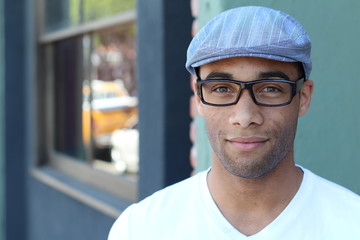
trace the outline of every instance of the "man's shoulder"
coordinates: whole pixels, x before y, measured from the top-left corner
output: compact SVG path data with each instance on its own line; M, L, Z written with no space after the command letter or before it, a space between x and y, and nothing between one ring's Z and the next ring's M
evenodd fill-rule
M355 200L360 201L360 197L359 195L344 187L336 183L322 177L314 173L309 170L305 169L306 172L311 181L311 184L314 184L314 186L319 192L324 193L332 194L336 193L340 195L345 197L352 198Z
M157 233L168 234L174 224L177 226L182 226L184 222L188 221L190 213L195 212L199 206L203 206L201 202L201 192L204 191L202 187L206 178L206 172L201 172L196 175L158 191L138 203L133 204L123 212L114 224L109 235L109 239L128 239L130 234L136 239L144 239L148 233L154 232ZM175 224L176 222L180 224Z
M314 225L319 229L326 229L328 235L332 236L336 239L356 239L354 238L348 238L345 236L360 236L359 223L360 225L360 196L346 188L338 184L317 175L308 170L304 170L307 181L306 185L304 186L306 194L304 205L302 210L308 218L306 222Z
M202 180L204 179L204 174L206 174L205 172L201 172L197 174L179 182L169 186L154 193L140 202L141 203L148 203L154 201L158 201L162 199L163 198L175 198L179 196L187 193L187 194L194 190L199 188Z
M323 206L330 206L334 207L335 205L334 211L342 211L345 209L352 209L353 212L360 213L360 196L348 189L338 184L315 174L308 170L305 170L309 180L309 185L310 183L312 190L313 188L312 195L313 199L317 198Z
M131 205L130 208L133 213L138 212L142 214L152 215L153 213L157 215L161 212L166 213L168 208L174 212L173 206L179 207L187 205L187 202L195 200L192 198L197 198L201 190L202 192L201 186L206 174L205 172L202 172L180 182L174 184L156 192L151 195L138 203Z
M187 179L156 192L138 203L133 204L124 211L114 224L110 232L109 239L175 239L190 239L193 233L203 234L203 230L199 232L198 223L208 218L208 214L207 210L209 206L207 204L210 193L208 191L206 181L206 172L201 172Z

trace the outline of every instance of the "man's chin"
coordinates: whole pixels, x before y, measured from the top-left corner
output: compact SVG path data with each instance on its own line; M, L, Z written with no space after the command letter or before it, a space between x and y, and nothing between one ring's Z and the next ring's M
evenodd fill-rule
M259 178L263 177L267 175L276 167L277 163L267 164L257 164L259 165L249 164L249 163L254 161L254 159L249 159L247 160L248 164L236 164L236 165L223 162L222 163L226 170L231 174L237 177L239 177L249 179Z

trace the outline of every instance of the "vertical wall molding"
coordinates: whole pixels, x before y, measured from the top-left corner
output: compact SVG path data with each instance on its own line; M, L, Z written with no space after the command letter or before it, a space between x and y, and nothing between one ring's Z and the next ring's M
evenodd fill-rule
M4 93L5 79L4 68L5 64L4 55L4 38L2 37L0 39L0 240L5 240L5 227L6 221L5 223L6 218L5 211L5 192L6 184L5 173L6 175L5 166L5 147L4 130L5 120L4 122L5 114L5 106L4 102L5 98ZM5 36L4 35L4 22L5 18L3 17L0 20L0 36ZM4 16L4 1L0 1L0 11L2 16Z
M139 198L141 199L160 189L190 176L191 170L189 160L190 147L189 130L190 121L189 112L189 99L191 92L188 82L189 76L185 68L186 50L191 38L191 28L192 20L189 1L143 0L138 0L138 29L137 72L139 95L140 160Z
M26 65L27 53L26 45L27 37L27 26L26 22L27 18L26 0L20 0L16 1L8 0L4 0L4 11L4 37L5 41L4 50L5 70L4 68L5 78L4 93L5 99L4 103L5 117L4 127L5 167L5 176L6 180L5 197L6 211L5 215L6 219L6 239L27 239L27 186L26 188L28 151L27 140L28 136L26 127L28 119L27 114L27 90L29 78Z

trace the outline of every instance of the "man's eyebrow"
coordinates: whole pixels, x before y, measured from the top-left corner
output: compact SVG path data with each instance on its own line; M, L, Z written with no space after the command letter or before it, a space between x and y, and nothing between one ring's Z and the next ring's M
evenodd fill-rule
M287 80L290 80L289 76L284 73L280 71L273 71L269 72L262 72L258 74L258 77L263 79L270 78L279 78Z
M233 75L229 73L223 72L211 72L210 74L206 76L205 80L208 79L233 79Z
M284 73L285 72L279 71L270 71L268 72L261 72L258 74L258 78L260 79L275 78L279 78L287 80L290 80L289 76ZM208 74L204 80L209 79L234 79L233 74L226 72L210 72L212 73Z

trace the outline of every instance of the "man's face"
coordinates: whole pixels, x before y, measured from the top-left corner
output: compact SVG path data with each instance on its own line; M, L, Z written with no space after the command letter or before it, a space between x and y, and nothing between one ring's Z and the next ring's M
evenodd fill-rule
M253 178L260 177L268 173L284 159L293 160L293 145L297 124L298 116L305 114L309 106L312 90L312 81L306 81L300 93L297 94L289 105L278 107L269 107L259 106L254 103L248 90L242 90L240 99L237 104L231 106L221 107L217 107L201 104L199 98L199 113L205 118L207 131L212 148L216 155L214 161L220 161L225 168L233 175L246 178ZM236 57L213 62L200 67L200 76L202 80L209 79L231 79L245 82L263 79L265 75L267 79L285 79L295 81L300 78L298 67L297 63L288 63L258 58L244 57Z

